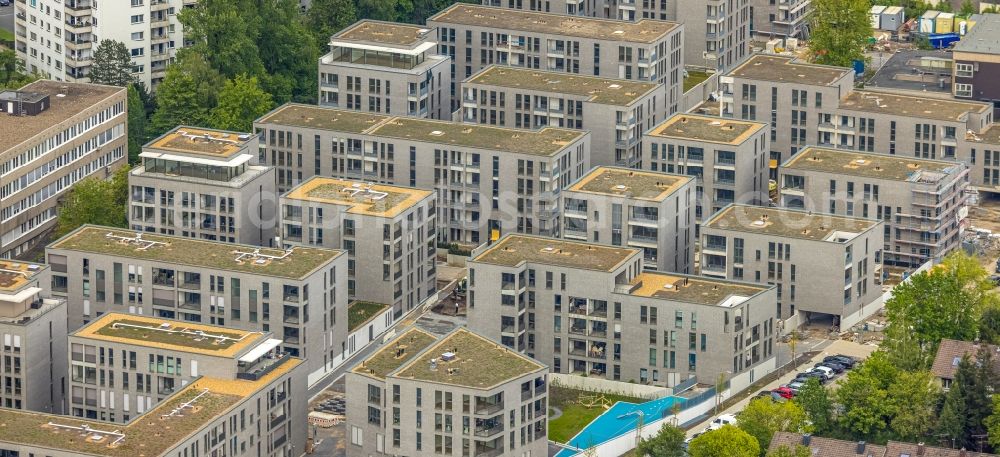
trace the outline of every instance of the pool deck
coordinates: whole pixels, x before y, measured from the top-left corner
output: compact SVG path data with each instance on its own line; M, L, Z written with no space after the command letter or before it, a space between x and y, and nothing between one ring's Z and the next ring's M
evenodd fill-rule
M619 401L585 427L565 444L583 450L600 444L625 434L635 429L638 423L640 415L636 411L641 411L644 418L644 423L649 423L670 415L670 409L675 402L684 399L672 396L668 396L638 404ZM581 451L575 451L568 449L562 449L555 457L570 457L580 454Z

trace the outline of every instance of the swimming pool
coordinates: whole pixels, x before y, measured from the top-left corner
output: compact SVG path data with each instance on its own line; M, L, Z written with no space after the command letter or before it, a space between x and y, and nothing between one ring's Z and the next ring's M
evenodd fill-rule
M683 407L684 398L669 396L639 404L624 402L617 402L609 409L595 419L565 444L582 450L600 444L634 430L638 423L641 414L644 424L656 421L671 414L671 408L674 404L680 402ZM555 457L570 457L583 451L563 449Z

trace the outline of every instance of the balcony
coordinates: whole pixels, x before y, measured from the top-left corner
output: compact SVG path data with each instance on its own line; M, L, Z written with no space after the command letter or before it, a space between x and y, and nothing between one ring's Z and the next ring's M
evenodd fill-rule
M502 421L497 421L496 423L488 425L477 426L474 433L476 437L480 437L487 438L492 437L504 431L504 425Z
M488 415L493 414L500 411L504 409L504 401L488 401L476 400L475 415ZM476 397L479 398L484 398L482 397Z

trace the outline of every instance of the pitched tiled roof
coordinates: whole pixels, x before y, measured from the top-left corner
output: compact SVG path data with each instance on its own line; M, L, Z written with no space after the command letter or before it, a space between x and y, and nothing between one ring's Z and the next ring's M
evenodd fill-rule
M887 445L887 449L885 457L998 457L994 454L989 454L953 449L942 448L911 443L905 443L890 441Z
M936 377L944 379L953 379L959 363L964 355L968 354L973 361L975 360L980 348L978 344L973 342L945 339L941 341L930 372ZM995 371L1000 375L1000 347L988 345L989 349L994 353L993 360Z
M785 432L776 432L768 449L775 450L783 445L792 450L799 445L807 446L810 450L813 457L884 457L886 450L884 446L819 437L811 437L807 439L800 434Z

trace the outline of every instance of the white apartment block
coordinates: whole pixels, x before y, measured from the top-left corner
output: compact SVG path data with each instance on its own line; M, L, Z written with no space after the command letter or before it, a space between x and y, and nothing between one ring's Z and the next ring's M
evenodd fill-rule
M642 150L649 155L643 158L643 168L654 171L689 175L697 178L695 219L700 222L728 204L735 202L742 202L760 205L768 203L768 178L767 174L768 146L766 124L693 114L677 114L645 133Z
M462 106L460 114L462 122L535 129L549 126L591 131L591 164L638 167L640 162L642 133L673 112L667 105L667 95L662 84L492 65L462 82Z
M562 192L563 238L643 249L644 268L652 270L694 273L695 223L695 179L688 176L613 167L597 167Z
M434 191L315 176L281 196L281 242L287 245L300 245L342 250L348 254L348 299L392 305L395 320L436 294L436 272L437 200Z
M320 58L319 65L319 105L368 112L446 119L451 117L451 74L448 56L436 55L437 47L432 29L412 25L368 20L362 20L337 33L330 40L330 52Z
M72 185L88 177L106 178L127 162L127 117L126 92L124 88L78 83L64 83L42 80L24 86L21 90L0 92L0 113L4 118L0 125L0 173L3 179L0 189L0 257L11 258L32 248L55 226L57 217L57 200L67 192Z
M179 126L145 145L140 156L142 163L131 170L129 176L130 197L129 222L133 230L232 243L275 246L277 194L274 168L256 165L258 146L257 135L183 126Z
M92 0L21 0L15 2L15 38L18 57L24 60L28 71L40 73L58 81L87 82L94 52L102 39L123 42L132 56L133 74L149 88L153 88L164 78L166 66L175 58L177 48L183 47L182 27L176 16L181 9L195 5L195 0L131 0L127 3Z

